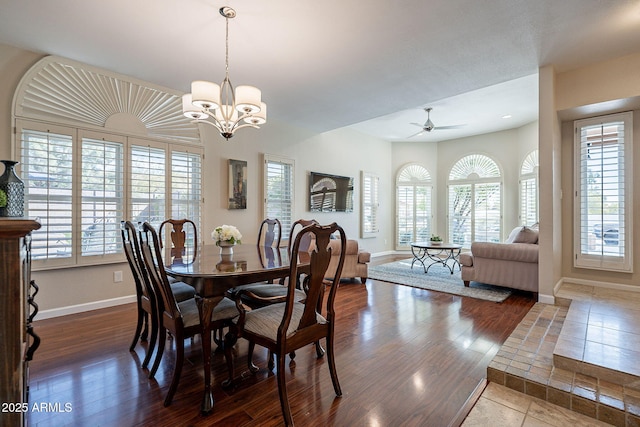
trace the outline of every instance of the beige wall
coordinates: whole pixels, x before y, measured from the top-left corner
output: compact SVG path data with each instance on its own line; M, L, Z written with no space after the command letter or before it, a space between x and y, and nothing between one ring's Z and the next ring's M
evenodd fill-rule
M573 189L574 167L573 144L573 121L577 119L624 111L634 110L634 141L633 162L637 171L640 164L640 107L638 100L640 93L640 54L636 54L595 64L582 68L557 74L555 88L557 116L561 122L561 174L563 199L561 205L562 219L562 243L560 252L553 251L562 261L562 275L566 281L600 284L608 286L627 285L636 287L640 285L640 272L638 268L640 257L640 223L638 215L634 215L633 230L633 263L636 271L632 274L609 272L578 268L573 266ZM633 212L640 212L640 184L633 187Z

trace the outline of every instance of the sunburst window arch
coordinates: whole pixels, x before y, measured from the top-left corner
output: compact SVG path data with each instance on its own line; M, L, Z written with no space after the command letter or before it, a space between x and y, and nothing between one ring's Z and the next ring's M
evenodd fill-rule
M500 178L502 175L501 170L497 162L487 155L481 154L472 154L464 157L457 161L450 170L449 181L459 180L488 179Z
M427 168L417 163L409 163L401 167L396 176L396 232L395 243L396 249L409 249L411 241L426 240L432 235L433 212L433 190L431 174Z
M22 78L15 92L13 102L13 117L32 119L70 125L76 127L101 130L108 129L129 135L142 136L150 138L197 144L201 143L198 126L182 115L182 92L166 88L68 59L52 55L44 57L30 68Z

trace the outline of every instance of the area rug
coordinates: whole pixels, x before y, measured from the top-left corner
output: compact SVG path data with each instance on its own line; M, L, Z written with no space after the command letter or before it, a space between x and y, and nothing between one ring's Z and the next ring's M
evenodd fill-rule
M452 275L448 268L442 265L433 265L425 275L422 265L416 264L411 268L411 259L407 259L369 267L368 278L424 289L442 292L496 302L502 302L512 294L508 288L497 287L475 282L471 282L469 287L465 287L460 276L460 272L456 266Z

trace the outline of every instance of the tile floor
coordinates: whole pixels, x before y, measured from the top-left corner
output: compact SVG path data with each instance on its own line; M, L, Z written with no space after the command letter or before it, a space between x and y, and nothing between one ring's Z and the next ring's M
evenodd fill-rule
M463 423L461 427L498 427L535 426L539 427L550 426L564 427L569 426L609 426L610 424L605 423L534 397L524 394L494 383L489 383L472 410Z
M493 409L500 413L507 411L514 420L510 425L559 425L542 420L541 409L558 411L557 418L564 419L569 414L585 416L597 426L597 420L619 426L640 426L640 326L640 294L578 285L564 284L556 296L556 305L536 304L504 344L488 367L487 375L490 385L469 415L467 425L475 425ZM532 400L524 411L522 404L516 408L504 405L505 398L494 398L495 388L500 385L518 401L525 397Z

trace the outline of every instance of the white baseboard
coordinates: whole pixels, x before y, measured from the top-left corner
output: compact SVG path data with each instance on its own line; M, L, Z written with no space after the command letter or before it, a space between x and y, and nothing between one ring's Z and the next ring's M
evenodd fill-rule
M539 294L538 297L538 302L546 304L553 305L555 304L555 298L553 295Z
M372 259L373 258L385 256L392 255L399 253L400 252L395 251L391 250L393 251L386 251L374 253L371 254Z
M116 298L69 306L45 310L39 311L34 320L40 320L84 312L104 308L131 303L136 301L136 295L129 295L131 296L120 297Z

